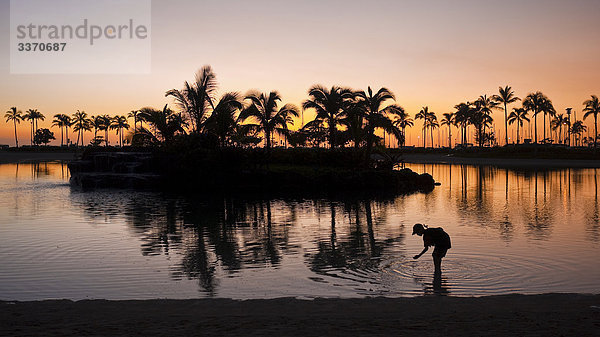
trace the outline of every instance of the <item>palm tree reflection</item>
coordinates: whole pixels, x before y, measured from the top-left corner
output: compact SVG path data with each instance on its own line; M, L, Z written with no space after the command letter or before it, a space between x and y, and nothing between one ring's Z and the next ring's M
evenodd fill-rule
M401 233L385 239L376 239L376 226L373 221L372 201L368 200L353 201L345 205L349 222L349 234L338 238L337 230L338 222L337 210L340 206L333 202L329 203L331 225L329 239L317 238L317 248L315 253L307 255L310 270L320 275L351 280L361 282L365 282L361 279L360 274L379 271L379 266L384 250L394 244L403 242L405 235ZM380 220L386 223L386 218ZM363 224L363 218L366 226L366 229Z
M384 268L380 263L389 257L403 254L404 231L394 223L393 216L410 217L412 213L447 212L449 218L468 226L490 229L508 243L517 232L537 240L548 240L554 226L560 225L564 219L580 216L585 219L587 239L597 243L600 239L600 206L598 202L597 170L519 170L463 165L456 167L437 165L423 169L438 171L435 176L455 178L429 195L417 197L424 201L414 210L407 207L413 199L401 197L393 201L362 198L292 200L245 196L230 196L196 197L166 195L154 192L100 191L70 194L76 209L82 209L89 217L109 220L125 218L128 228L140 241L140 253L145 256L164 256L171 260L169 274L175 280L188 279L197 280L200 291L210 295L216 295L221 277L235 276L250 268L280 268L286 256L299 256L320 282L326 277L351 281L356 283L375 282ZM423 287L426 294L449 294L447 279L437 275L432 279L417 280ZM318 226L322 217L326 226Z
M597 169L594 169L594 199L592 207L586 207L586 209L592 209L591 215L585 217L589 220L587 220L587 232L590 240L597 243L600 242L600 215L598 197L598 174Z

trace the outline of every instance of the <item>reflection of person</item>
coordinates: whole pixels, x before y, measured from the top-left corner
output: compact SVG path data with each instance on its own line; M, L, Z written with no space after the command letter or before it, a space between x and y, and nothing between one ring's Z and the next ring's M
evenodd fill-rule
M435 268L435 273L441 273L441 264L442 258L446 256L447 250L451 248L450 236L441 228L427 228L421 224L415 224L413 227L413 235L416 234L423 237L424 243L424 248L422 252L414 256L414 259L418 259L422 255L427 252L430 246L435 246L434 250L432 254Z

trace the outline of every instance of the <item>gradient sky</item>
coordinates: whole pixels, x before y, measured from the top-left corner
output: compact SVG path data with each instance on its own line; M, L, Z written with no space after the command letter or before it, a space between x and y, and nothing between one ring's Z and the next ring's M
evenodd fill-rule
M511 85L520 98L537 89L544 92L554 103L557 110L562 113L565 107L574 107L580 119L583 101L593 94L600 95L600 0L556 1L552 0L490 1L348 1L225 1L152 0L152 73L147 75L10 75L9 63L9 0L0 0L0 43L5 46L0 52L0 107L3 112L14 106L23 111L34 107L48 117L39 127L48 127L53 114L84 110L90 114L123 114L144 106L160 107L173 101L164 97L165 90L182 87L183 80L192 80L195 72L204 64L212 64L220 84L220 91L279 90L285 103L300 104L312 84L349 86L358 89L387 87L396 94L397 102L412 116L426 105L440 117L442 112L450 112L457 103L496 93L499 86ZM12 124L0 123L0 144L14 145ZM19 129L20 144L29 144L28 125L25 121ZM413 144L420 129L420 121L407 137ZM503 122L503 111L493 115L498 128ZM60 131L55 129L55 134L60 141ZM315 114L306 113L305 121Z

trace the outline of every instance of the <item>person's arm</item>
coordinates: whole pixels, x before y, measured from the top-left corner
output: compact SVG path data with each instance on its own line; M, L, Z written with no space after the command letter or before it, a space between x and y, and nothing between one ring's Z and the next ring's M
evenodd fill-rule
M417 259L421 256L428 251L428 246L425 246L422 252L417 255L416 255L412 258Z

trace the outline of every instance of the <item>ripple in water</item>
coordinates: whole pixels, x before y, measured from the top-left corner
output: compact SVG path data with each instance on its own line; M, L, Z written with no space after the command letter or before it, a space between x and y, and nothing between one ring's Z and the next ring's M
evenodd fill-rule
M535 256L526 257L518 255L504 255L500 257L483 254L459 254L443 260L441 280L435 280L433 273L434 267L432 261L425 256L418 260L408 259L392 260L384 265L382 272L386 276L386 283L391 286L395 283L403 284L413 282L421 286L425 292L439 292L434 288L441 287L442 293L450 293L454 295L486 295L503 294L516 292L523 293L550 292L554 289L566 288L571 284L577 271L569 266L569 259L559 258L549 261L541 261ZM412 294L419 291L409 290L405 294ZM402 294L402 290L397 290Z

